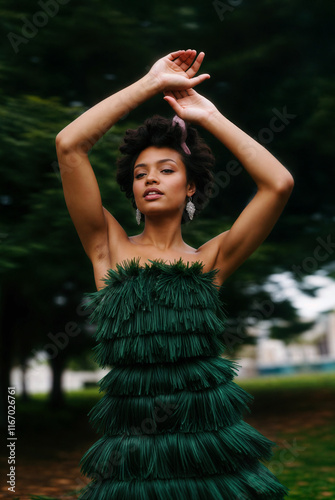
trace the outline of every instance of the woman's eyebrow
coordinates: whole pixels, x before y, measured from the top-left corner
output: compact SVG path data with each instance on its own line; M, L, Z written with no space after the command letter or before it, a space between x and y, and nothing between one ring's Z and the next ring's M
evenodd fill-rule
M168 161L174 162L177 166L177 162L175 160L168 158L163 159L159 160L155 163L158 164L164 163ZM143 163L141 163L137 165L134 168L134 170L139 167L147 167L147 164Z

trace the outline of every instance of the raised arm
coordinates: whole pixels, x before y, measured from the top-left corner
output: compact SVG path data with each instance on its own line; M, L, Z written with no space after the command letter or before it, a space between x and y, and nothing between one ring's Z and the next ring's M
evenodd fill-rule
M56 138L56 147L66 204L85 251L96 268L101 264L101 270L109 260L112 245L118 243L122 238L126 238L125 231L111 214L103 207L97 180L88 158L88 152L97 141L123 116L151 97L167 88L189 88L200 83L210 75L195 76L205 55L200 53L197 58L195 50L182 50L172 53L158 60L143 78L99 103L81 115L61 131Z
M293 177L285 167L264 147L240 129L219 112L217 108L207 99L200 95L191 88L178 93L166 92L164 98L181 118L202 126L220 140L235 156L254 180L258 188L256 194L245 208L229 230L222 233L206 243L201 247L202 251L207 247L217 254L215 267L220 269L220 278L222 282L230 275L253 253L269 234L285 207L294 185Z

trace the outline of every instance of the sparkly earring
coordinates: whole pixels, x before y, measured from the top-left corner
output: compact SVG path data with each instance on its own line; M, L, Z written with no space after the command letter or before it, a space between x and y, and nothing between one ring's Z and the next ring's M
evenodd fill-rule
M193 202L192 201L192 197L190 197L188 202L186 206L186 210L190 219L191 220L192 220L195 212L195 206Z
M138 225L140 224L141 220L141 213L139 209L137 207L136 212L136 220Z

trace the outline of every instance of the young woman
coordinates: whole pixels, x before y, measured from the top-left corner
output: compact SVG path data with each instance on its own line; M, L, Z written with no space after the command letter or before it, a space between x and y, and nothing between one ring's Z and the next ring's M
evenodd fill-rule
M224 319L218 297L218 288L258 247L268 235L281 213L292 191L293 179L289 171L263 147L231 122L207 99L193 89L208 78L208 74L196 76L205 55L189 49L174 52L158 60L143 78L93 107L62 130L55 138L66 204L85 251L92 262L97 290L91 294L92 320L97 322L97 359L101 366L114 366L100 383L105 395L92 411L92 421L104 435L82 458L82 471L93 479L80 497L94 499L167 499L196 498L210 500L282 499L287 491L259 460L270 458L272 443L241 420L250 396L233 383L235 364L221 356L224 347L217 334L224 330ZM191 124L201 126L210 132L232 152L257 184L257 192L229 230L225 231L195 249L183 242L181 224L198 215L207 202L213 179L213 156ZM144 229L140 234L129 237L112 214L103 207L97 181L88 158L88 151L120 118L149 98L160 93L175 113L174 120L154 116L137 129L127 131L118 164L117 179L121 188L133 202L138 223L144 219Z

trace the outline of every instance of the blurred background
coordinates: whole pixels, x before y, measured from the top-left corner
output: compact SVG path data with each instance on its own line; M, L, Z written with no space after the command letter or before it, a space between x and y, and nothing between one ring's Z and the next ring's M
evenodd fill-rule
M207 53L201 71L212 76L198 88L228 118L270 150L291 172L296 182L293 193L275 229L259 249L226 282L221 292L228 318L225 340L227 356L240 361L239 382L255 379L254 391L260 390L262 380L277 380L286 397L292 380L291 410L296 411L309 393L310 405L304 412L323 406L313 400L310 384L320 380L316 398L325 395L328 416L333 415L329 405L335 384L335 255L334 138L333 123L335 107L333 31L335 4L329 1L292 0L160 1L41 0L12 2L1 0L0 104L0 384L1 394L0 421L5 433L7 428L7 387L15 386L23 429L32 414L37 426L57 415L61 434L65 425L73 426L73 415L83 418L86 433L86 411L97 393L96 382L104 375L92 360L94 326L89 324L83 305L83 293L95 290L92 267L83 249L65 205L55 148L55 137L63 127L93 105L143 76L157 59L174 50L192 48ZM231 171L232 154L215 139L199 128L216 155L216 192L201 216L182 228L185 242L196 247L230 227L256 191L253 181L242 169ZM115 179L117 150L125 131L155 113L172 117L171 107L159 95L124 117L95 146L89 155L101 190L103 203L130 235L140 233L131 204L120 191ZM302 496L292 494L292 498L321 498L335 494L332 489L309 490L312 483L307 481ZM93 386L92 398L81 406L75 392ZM22 464L30 439L27 432L22 444ZM268 408L269 394L264 394L264 405L258 406L260 415ZM79 435L78 456L86 449ZM46 493L59 493L60 484ZM80 485L74 459L74 475ZM274 427L268 431L278 438Z

